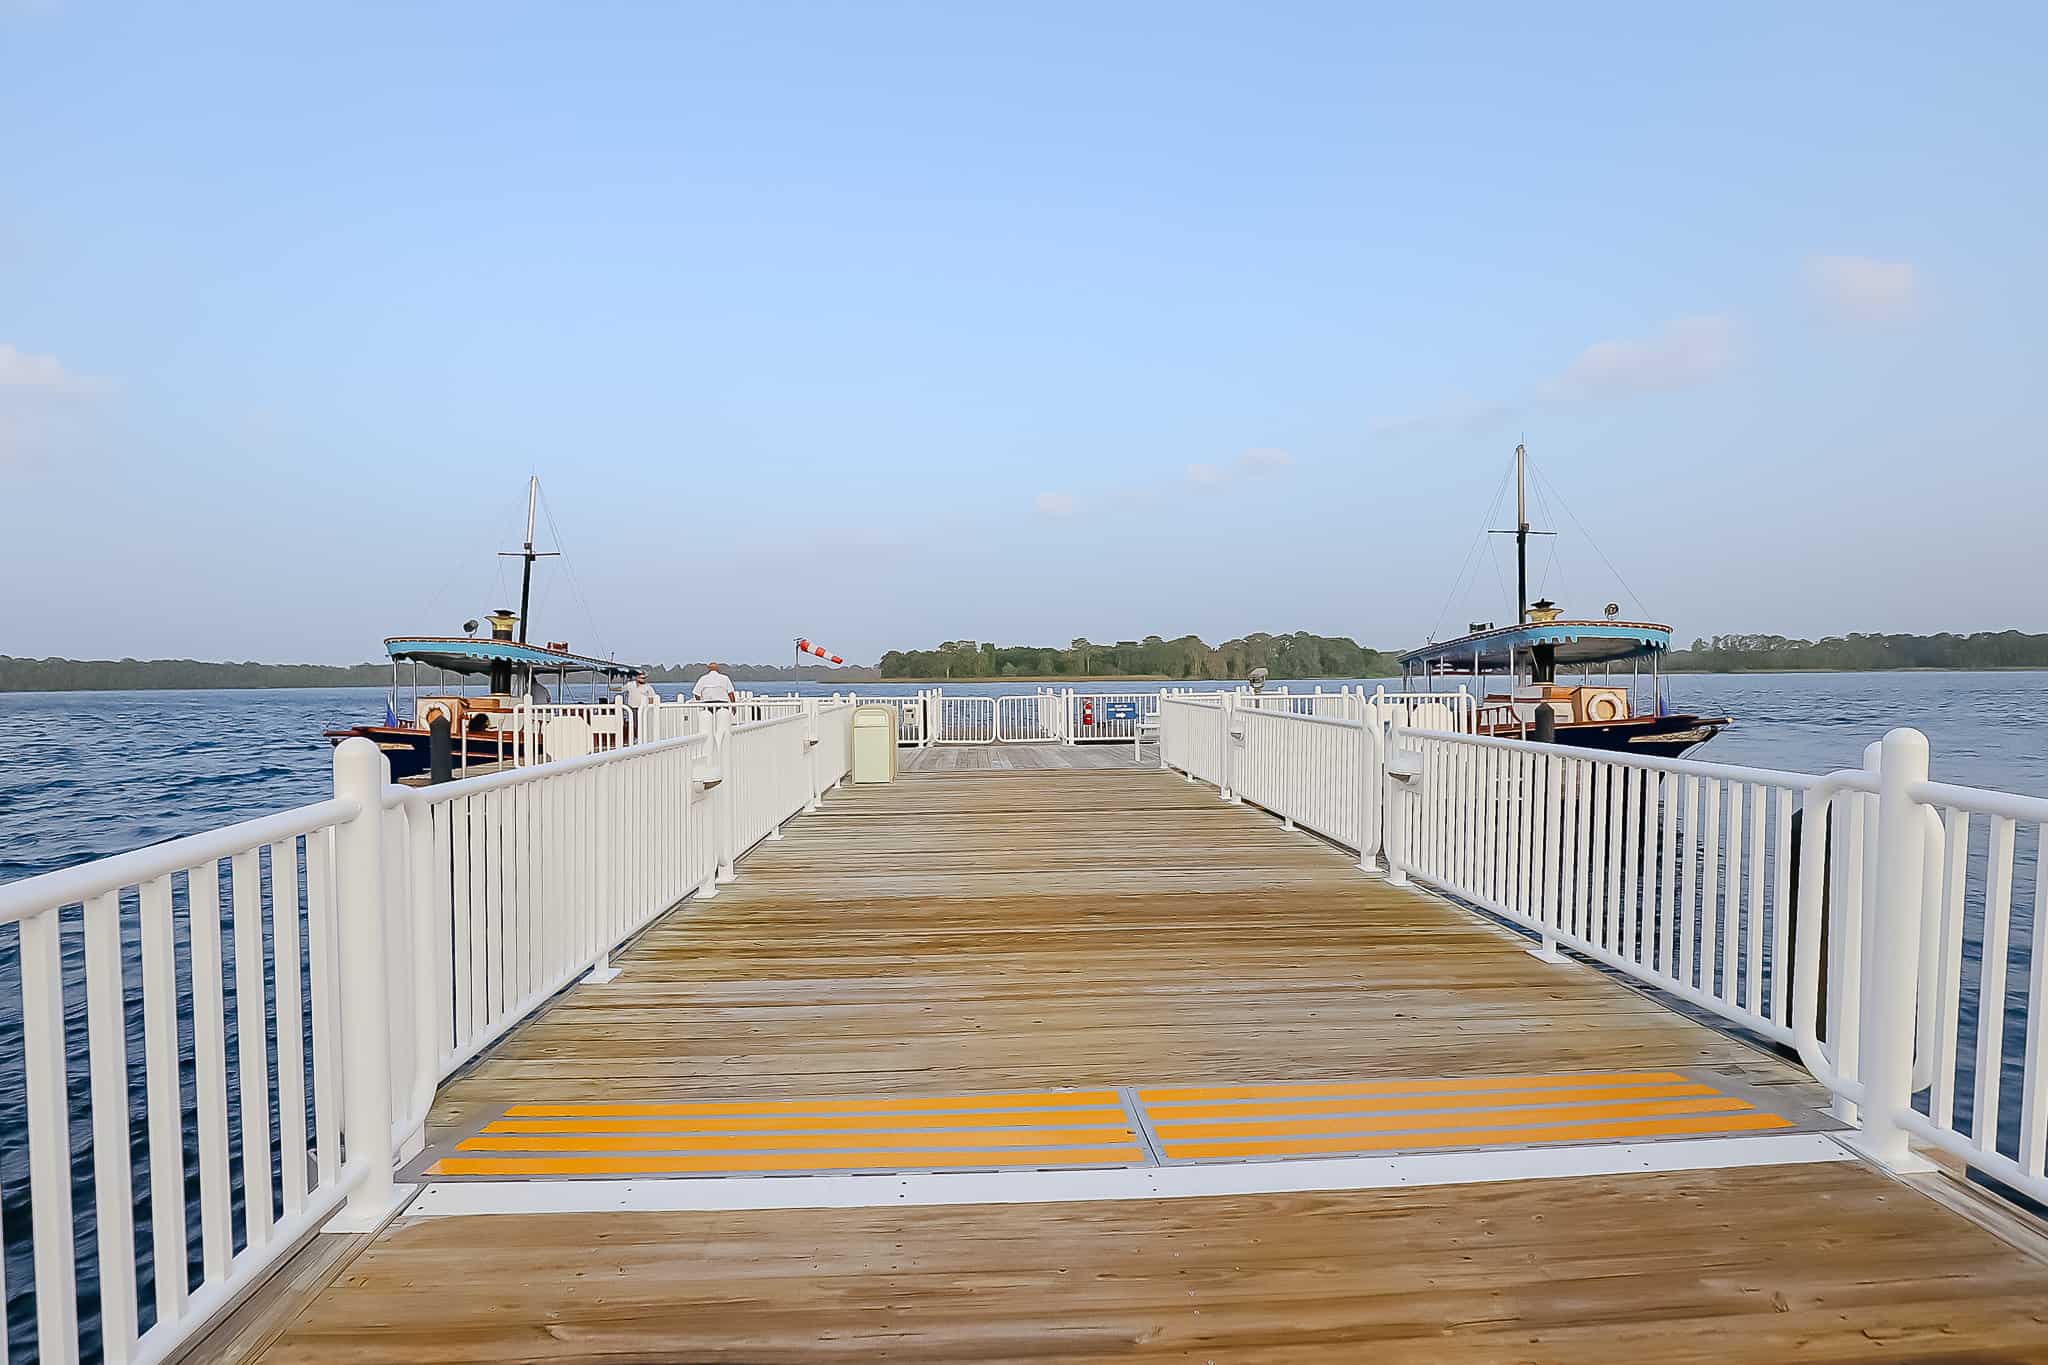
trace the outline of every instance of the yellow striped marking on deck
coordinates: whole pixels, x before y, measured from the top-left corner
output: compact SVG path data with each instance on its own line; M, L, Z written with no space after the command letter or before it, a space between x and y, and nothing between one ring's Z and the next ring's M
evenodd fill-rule
M1512 1133L1512 1142L1489 1141L1469 1129L1316 1139L1278 1139L1201 1143L1165 1144L1162 1151L1169 1160L1198 1160L1269 1156L1350 1154L1406 1149L1620 1140L1645 1137L1693 1134L1759 1132L1794 1127L1791 1121L1771 1113L1753 1112L1723 1116L1653 1118L1597 1123L1564 1123L1525 1127Z
M788 1115L698 1119L684 1118L529 1119L513 1118L491 1121L481 1130L486 1134L539 1133L742 1133L780 1131L827 1132L889 1131L917 1129L957 1129L1123 1124L1129 1119L1121 1107L1091 1107L1052 1111L1022 1110L979 1112L904 1113L840 1116Z
M500 1176L653 1175L715 1172L834 1171L948 1168L1031 1167L1134 1164L1145 1159L1143 1149L1134 1145L1111 1147L1051 1147L964 1152L925 1152L909 1163L900 1152L875 1150L824 1154L739 1154L708 1156L592 1156L523 1159L498 1157L450 1157L437 1162L429 1170L436 1175Z
M1581 1087L1614 1084L1689 1084L1692 1078L1676 1072L1621 1072L1557 1075L1266 1084L1231 1086L1148 1088L1137 1092L1145 1104L1218 1100L1385 1096Z
M1746 1112L1753 1108L1742 1100L1717 1096L1703 1099L1584 1105L1563 1105L1507 1110L1466 1110L1434 1115L1362 1115L1353 1117L1212 1122L1155 1123L1155 1132L1164 1141L1204 1138L1256 1138L1302 1135L1513 1128L1578 1120Z
M956 1149L1047 1148L1052 1145L1094 1145L1136 1142L1136 1133L1129 1128L1088 1128L920 1131L911 1133L805 1134L742 1135L736 1138L718 1135L485 1135L458 1142L457 1151L535 1152L803 1150L828 1151L852 1148L911 1152Z
M1733 1135L1793 1128L1790 1121L1677 1071L1158 1087L1139 1090L1129 1109L1120 1091L1105 1089L874 1099L537 1103L514 1105L427 1168L429 1176L578 1176L812 1173L1179 1164L1273 1157L1351 1155L1451 1147L1506 1148L1706 1134Z
M1678 1085L1593 1087L1582 1090L1549 1089L1362 1098L1191 1104L1153 1104L1145 1107L1155 1121L1214 1118L1295 1117L1323 1114L1454 1112L1522 1105L1540 1105L1638 1099L1651 1100L1717 1096L1721 1093L1709 1085Z
M613 1103L603 1102L514 1105L504 1111L507 1118L600 1118L720 1116L795 1114L818 1115L870 1113L907 1113L966 1110L1045 1109L1119 1105L1119 1097L1112 1089L1068 1092L1036 1092L987 1095L853 1100L778 1100L657 1103Z

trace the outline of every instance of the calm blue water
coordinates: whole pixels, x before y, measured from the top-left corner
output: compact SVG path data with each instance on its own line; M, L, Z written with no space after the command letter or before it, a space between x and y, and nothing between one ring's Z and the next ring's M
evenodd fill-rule
M382 689L0 694L0 883L321 799L330 794L330 749L320 731L383 716ZM1936 779L2048 796L2048 673L1699 676L1669 679L1672 709L1734 716L1738 724L1693 757L1811 773L1858 765L1864 745L1895 725L1914 725L1929 735ZM4 1228L10 1335L17 1360L33 1359L20 1033L18 948L12 928L0 928L0 1228ZM2030 952L2031 868L2023 867L2016 897L2014 972L2023 979ZM84 1096L82 993L74 992L73 1096ZM1032 684L962 683L946 688L956 694L1031 693ZM81 1245L90 1245L89 1182L77 1190ZM773 684L763 692L825 694L829 686ZM859 684L862 693L914 693L917 685ZM72 1131L82 1173L90 1138L81 1121ZM2008 1053L2018 1065L2018 1018L2008 1019ZM131 1029L130 1050L139 1095L140 1034ZM1077 691L1148 690L1152 685L1106 683ZM230 1133L238 1132L237 1097L230 1083ZM66 963L76 965L76 931L67 932ZM2019 1094L2016 1068L2005 1089L2008 1103ZM1972 999L1962 1023L1967 1037L1976 1017ZM147 1189L146 1167L138 1162L136 1191ZM195 1155L186 1161L196 1196ZM189 1074L190 1029L182 1041Z

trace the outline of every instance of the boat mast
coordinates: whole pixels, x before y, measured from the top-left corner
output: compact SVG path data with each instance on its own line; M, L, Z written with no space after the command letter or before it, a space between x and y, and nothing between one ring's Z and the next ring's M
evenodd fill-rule
M525 644L528 638L528 618L534 560L540 557L553 557L560 552L536 552L534 547L536 510L538 489L538 475L530 475L525 537L522 550L518 552L500 552L501 557L517 557L523 559L521 595L518 616L518 643Z
M1518 442L1516 449L1517 525L1516 533L1518 625L1528 624L1527 574L1527 542L1530 529L1527 514L1525 480L1526 451L1524 443Z
M527 643L531 580L534 557L534 536L538 481L537 475L530 475L529 496L523 552L522 587L520 606L519 643Z

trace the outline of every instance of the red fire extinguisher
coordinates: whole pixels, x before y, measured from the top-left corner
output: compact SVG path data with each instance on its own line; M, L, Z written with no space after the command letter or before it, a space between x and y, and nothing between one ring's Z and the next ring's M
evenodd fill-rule
M1092 726L1094 722L1093 703L1092 699L1084 699L1081 704L1081 722L1084 727Z

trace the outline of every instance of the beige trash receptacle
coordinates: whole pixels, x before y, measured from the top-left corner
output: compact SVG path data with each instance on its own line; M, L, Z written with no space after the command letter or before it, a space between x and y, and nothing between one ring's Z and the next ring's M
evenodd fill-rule
M865 704L855 708L852 724L852 780L857 784L892 782L897 774L897 709L891 705Z

